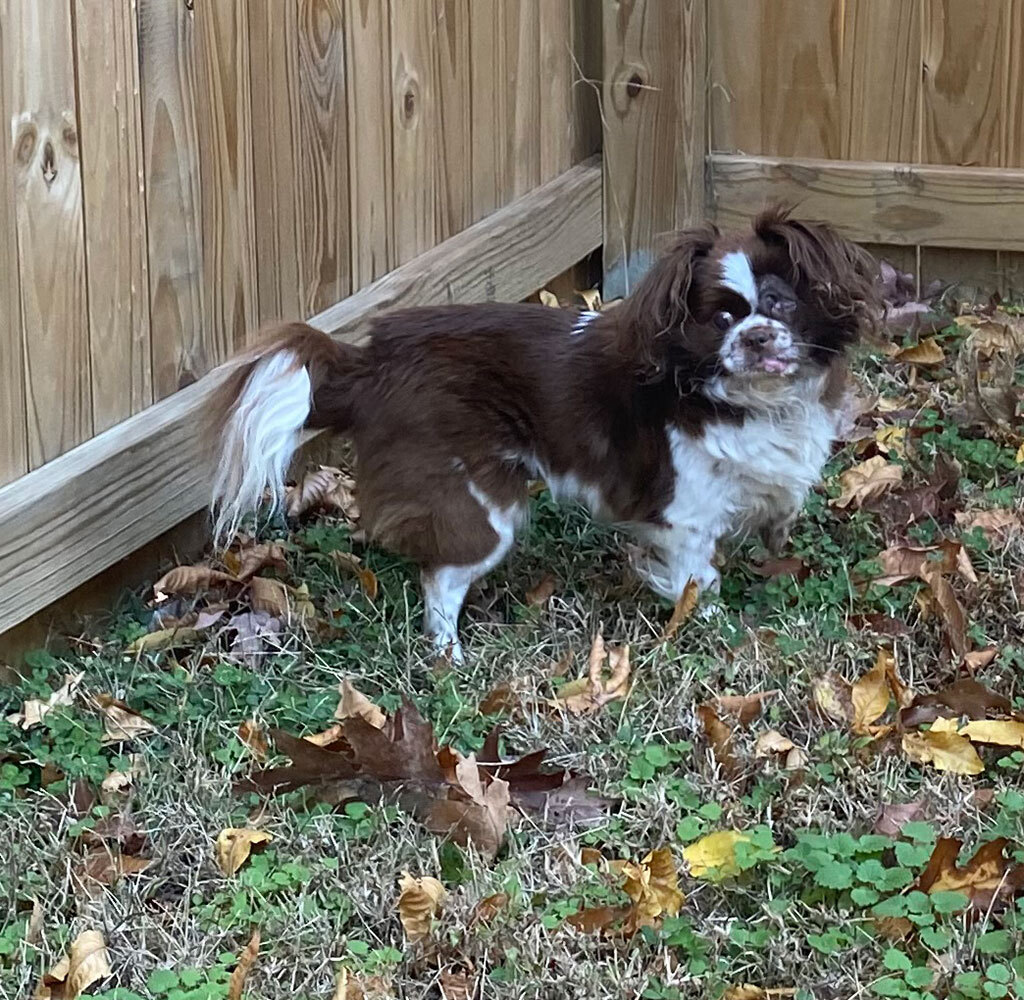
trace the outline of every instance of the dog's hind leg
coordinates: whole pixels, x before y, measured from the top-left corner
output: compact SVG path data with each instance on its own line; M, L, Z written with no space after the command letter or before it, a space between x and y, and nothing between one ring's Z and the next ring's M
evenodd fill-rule
M494 569L505 557L513 545L516 531L524 516L524 505L516 502L504 507L498 506L469 481L468 490L486 518L496 540L491 549L484 557L472 563L437 565L423 569L422 576L424 603L424 631L434 644L438 652L449 655L454 662L461 663L464 657L458 634L458 617L471 584Z

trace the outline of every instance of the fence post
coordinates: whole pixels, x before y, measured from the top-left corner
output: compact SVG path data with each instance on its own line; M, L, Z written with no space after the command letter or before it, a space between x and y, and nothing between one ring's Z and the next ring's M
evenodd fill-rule
M707 0L603 0L604 69L603 74L604 171L604 289L606 300L628 293L649 266L661 235L703 219L705 210L704 166L707 149L706 100L707 54Z

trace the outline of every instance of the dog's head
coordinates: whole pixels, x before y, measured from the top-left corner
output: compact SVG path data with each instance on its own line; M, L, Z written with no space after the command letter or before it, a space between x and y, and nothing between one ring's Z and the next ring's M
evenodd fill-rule
M761 213L744 233L722 234L711 225L681 232L622 307L619 320L623 346L635 359L640 377L651 382L673 377L682 389L700 392L712 399L739 404L785 398L798 382L824 373L843 356L846 348L874 323L879 311L873 259L826 224L794 221L784 209L775 209Z

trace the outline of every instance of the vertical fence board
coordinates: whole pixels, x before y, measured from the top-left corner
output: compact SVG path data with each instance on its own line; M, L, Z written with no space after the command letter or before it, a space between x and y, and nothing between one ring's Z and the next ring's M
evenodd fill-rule
M16 207L30 466L37 467L91 436L93 429L81 182L70 4L14 3L7 10L4 59L10 61Z
M436 30L436 11L433 4L422 0L392 0L391 11L392 96L395 251L396 264L404 263L437 242L437 220L435 212L437 173L437 151L439 114L435 75L432 71L432 47Z
M470 120L470 15L469 0L433 0L435 23L429 43L434 52L434 92L436 96L438 125L434 150L436 161L435 207L437 240L445 239L465 228L472 220Z
M603 103L605 122L605 295L611 298L627 293L650 264L658 235L694 221L702 215L705 120L704 116L705 32L703 0L605 0L604 44L605 70Z
M107 0L74 0L79 115L85 126L80 137L85 223L85 237L94 432L99 433L152 403L148 265L146 250L146 220L135 3L111 3Z
M21 0L0 0L0 151L0 427L7 428L0 436L0 485L15 479L28 471L27 433L22 323L13 168L14 152L11 133L13 86L11 75L14 62L14 43L10 6Z
M472 0L470 12L471 110L472 151L471 156L473 221L478 220L504 203L506 191L510 188L506 140L510 125L507 115L507 73L503 40L503 11L505 0Z
M538 121L540 148L540 179L543 183L569 167L572 161L573 120L573 104L572 83L573 5L568 2L549 4L541 2L539 9L540 67L539 77L540 87Z
M540 179L540 16L538 4L544 0L505 0L503 30L507 76L499 85L505 87L508 107L506 156L511 166L511 188L506 191L506 197L520 195L536 186Z
M204 321L207 341L211 347L210 364L220 363L245 346L248 335L258 324L253 196L253 137L251 111L248 15L248 0L222 0L197 5L197 115L200 159Z
M344 111L347 106L343 0L301 0L299 43L300 89L300 169L296 178L302 203L300 269L303 314L314 314L351 292L347 126Z
M572 157L574 164L599 151L602 144L601 99L603 56L603 8L589 0L572 0L572 52L570 57L572 96Z
M294 3L279 4L278 0L250 0L249 24L250 76L252 111L254 211L259 324L265 324L278 319L302 318L298 261L301 214L297 174L299 154L298 11Z
M199 159L194 103L196 86L193 56L193 12L175 0L138 0L140 79L146 182L151 330L154 398L164 398L209 369L211 352L204 339Z
M347 84L349 133L350 234L353 287L358 289L387 272L394 264L391 55L390 36L390 0L347 0L345 8L348 72Z

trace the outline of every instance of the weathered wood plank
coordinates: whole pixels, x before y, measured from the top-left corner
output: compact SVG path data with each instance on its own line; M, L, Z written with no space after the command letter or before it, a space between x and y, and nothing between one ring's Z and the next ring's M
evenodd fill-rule
M30 466L40 466L91 436L93 430L81 182L71 11L69 4L12 3L6 11L4 63L10 60L10 69L16 210Z
M511 126L508 115L508 72L503 41L505 0L472 0L470 11L471 121L472 152L471 156L473 219L477 221L507 202L507 193L511 188L509 159L507 155L507 136Z
M250 0L249 23L250 73L253 136L257 146L253 156L253 186L259 323L263 324L278 319L302 318L299 273L299 252L301 221L300 191L296 181L299 160L298 9L295 3L280 4L277 0Z
M658 236L699 219L703 213L703 174L705 154L705 4L700 0L604 0L605 77L603 86L605 175L606 181L604 259L606 296L626 295L650 264Z
M436 239L447 239L472 222L470 83L470 13L469 0L433 0L435 21L430 46L433 57L434 91L437 103L437 126L434 145Z
M202 234L204 329L211 366L227 359L234 351L244 346L248 335L258 327L253 189L253 141L250 86L248 0L220 0L195 6L197 18L195 38L197 66L196 114L198 127Z
M0 426L7 429L0 437L0 486L28 472L27 418L25 404L25 373L22 336L20 279L19 274L13 162L14 158L11 130L6 127L0 129ZM10 6L21 0L0 0L0 122L6 123L12 120L13 83L11 76L14 64Z
M0 634L203 507L209 498L209 478L197 429L197 413L224 375L217 371L0 491ZM320 328L356 340L369 314L389 306L496 299L519 300L601 244L601 170L599 162L589 161L570 170L322 313L312 321Z
M302 199L300 266L303 315L310 315L351 292L348 155L346 115L346 63L343 0L300 0L299 62L300 70L300 168L296 179Z
M79 115L85 125L80 138L85 221L85 237L94 432L99 433L152 403L150 316L146 215L135 3L110 3L106 0L74 0Z
M572 161L573 125L573 102L572 83L574 72L572 57L574 40L573 33L573 4L566 2L551 4L542 2L539 7L540 70L539 75L540 92L539 99L540 181L546 181L568 168Z
M506 0L503 4L503 38L507 76L497 84L505 88L507 107L506 157L510 167L509 174L511 186L506 192L506 197L522 195L540 182L541 138L540 23L539 0Z
M602 128L600 104L602 88L603 46L603 11L590 0L572 0L572 43L571 74L573 107L572 118L572 162L578 162L599 151L602 143Z
M213 367L204 337L199 161L194 101L196 85L193 52L193 13L185 4L167 0L138 0L140 76L145 161L151 330L154 398L166 397Z
M829 219L857 241L943 247L1024 250L1024 230L1006 225L1006 220L1024 211L1024 170L888 164L714 154L709 158L710 214L723 225L740 224L773 200L795 204L802 215Z
M346 0L345 14L348 69L347 88L349 127L350 245L353 289L359 289L387 272L394 264L391 55L390 34L390 0Z

